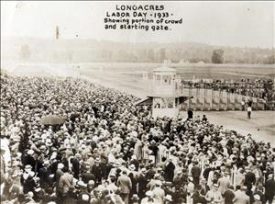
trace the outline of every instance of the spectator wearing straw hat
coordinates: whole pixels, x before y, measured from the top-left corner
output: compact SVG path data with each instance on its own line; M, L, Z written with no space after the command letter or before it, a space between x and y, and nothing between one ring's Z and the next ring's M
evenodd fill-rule
M260 196L257 194L255 194L254 197L254 202L251 204L263 204L263 202L261 200Z
M23 191L25 194L29 192L33 192L35 188L36 184L35 179L34 181L35 172L32 171L32 166L28 164L28 165L25 166L24 172L21 177L21 182L23 187Z
M165 204L172 204L173 202L172 196L169 194L168 193L165 197Z
M160 204L163 204L165 200L165 191L161 188L162 184L161 181L157 181L155 184L155 186L153 190L152 191L154 195L155 201Z
M139 204L140 203L139 200L140 200L137 194L134 194L131 199L131 203L134 204Z
M154 195L152 191L148 191L145 193L146 197L141 200L141 204L157 204L156 200L154 199Z
M221 194L219 190L218 192L218 184L214 184L212 189L209 190L206 195L206 199L209 203L220 204L221 204L221 203L223 199Z
M63 170L64 166L63 163L58 163L57 165L57 169L55 173L56 186L56 190L58 195L61 194L62 196L62 189L60 185L60 182L59 182L62 175L64 175L64 171Z

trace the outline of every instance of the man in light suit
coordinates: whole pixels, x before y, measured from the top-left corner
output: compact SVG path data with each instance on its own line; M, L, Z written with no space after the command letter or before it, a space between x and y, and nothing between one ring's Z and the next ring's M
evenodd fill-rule
M64 169L64 167L63 163L58 163L57 168L55 175L56 183L56 188L57 202L58 204L62 203L63 189L61 187L60 179L64 174L63 167Z
M74 188L73 177L72 173L66 172L60 177L59 182L59 186L61 190L63 203L71 196L70 194Z
M227 173L226 171L225 175L220 178L219 177L218 183L219 187L219 191L220 191L223 196L225 192L229 187L230 185L230 181L228 177L227 178Z
M157 181L153 190L153 192L156 203L163 204L164 204L165 198L165 192L161 187L162 184L161 181Z
M120 175L117 181L117 184L120 190L121 196L125 204L128 204L129 202L129 195L132 188L132 184L131 180L127 175L127 174L126 170L123 170L122 173L121 177Z
M237 191L235 193L235 198L233 200L234 204L250 204L250 200L249 196L247 196L245 192L246 192L247 188L246 186L243 186L241 190L241 187L239 186L236 187Z

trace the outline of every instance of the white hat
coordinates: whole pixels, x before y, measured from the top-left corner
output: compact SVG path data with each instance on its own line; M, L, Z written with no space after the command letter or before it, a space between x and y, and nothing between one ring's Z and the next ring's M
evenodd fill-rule
M165 200L172 202L172 196L168 194L167 196L166 194Z
M162 185L162 182L160 180L156 180L155 185L160 186Z
M37 189L36 187L35 192L38 192L42 190L40 187L38 188Z
M255 194L254 197L255 200L260 200L260 196L257 194Z
M147 191L145 194L146 196L151 197L155 194L151 191Z
M50 158L50 160L52 160L56 159L57 155L57 152L53 151L55 152L52 152L52 154Z
M45 146L52 146L53 144L51 140L52 139L47 139L45 144L47 145Z
M87 184L82 181L78 181L77 184L79 187L83 187L83 188L87 187Z
M18 161L14 161L13 164L14 168L16 166L20 166L20 162Z
M146 172L146 168L142 168L141 171L142 172Z
M131 164L129 167L130 170L132 171L136 170L136 168L134 164Z
M33 192L29 191L27 194L27 196L32 198L34 196Z
M88 201L89 199L89 195L85 194L82 195L82 200L84 201Z
M33 155L34 153L35 152L31 149L27 151L28 156L29 155Z
M28 164L28 165L25 166L25 170L33 169L32 168L32 166Z
M95 181L93 180L89 180L88 183L88 185L94 185L95 183Z
M64 164L62 163L58 163L57 168L59 169L63 169L64 168Z

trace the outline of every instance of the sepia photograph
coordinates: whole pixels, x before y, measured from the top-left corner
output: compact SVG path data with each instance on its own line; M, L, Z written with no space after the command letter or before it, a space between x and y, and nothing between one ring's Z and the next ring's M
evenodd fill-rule
M0 192L1 204L275 204L275 17L275 1L59 1L1 1L1 72L0 139L1 173Z

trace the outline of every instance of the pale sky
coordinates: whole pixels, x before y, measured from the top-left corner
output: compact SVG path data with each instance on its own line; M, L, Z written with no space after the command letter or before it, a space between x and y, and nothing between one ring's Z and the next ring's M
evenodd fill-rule
M66 39L75 38L89 38L99 40L109 40L123 42L194 42L205 43L213 45L220 45L246 47L259 47L268 48L275 47L274 37L275 21L275 9L274 2L216 2L182 2L178 1L172 2L156 1L114 2L62 1L27 1L19 2L1 1L1 36L14 36L33 37L54 38L54 31L57 24L60 28L61 37ZM104 28L103 20L107 11L115 11L115 4L154 4L152 5L163 4L165 7L165 11L173 12L175 19L183 18L183 22L181 25L173 26L171 31L164 31L150 32L133 30L132 31L106 30Z

